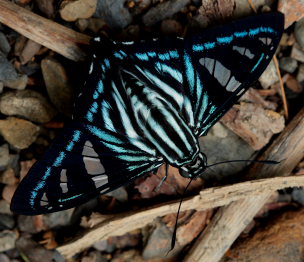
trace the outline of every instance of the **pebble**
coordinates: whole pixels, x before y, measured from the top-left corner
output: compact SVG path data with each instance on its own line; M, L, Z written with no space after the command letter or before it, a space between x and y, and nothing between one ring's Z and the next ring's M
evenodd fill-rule
M291 54L290 56L300 62L304 63L304 50L302 50L298 43L295 43L292 47Z
M266 69L261 76L260 75L259 81L262 87L265 89L269 88L269 87L279 81L279 79L275 65L273 61L273 59L269 64Z
M37 5L40 11L48 18L53 19L55 16L54 4L54 0L35 0L35 2Z
M303 188L295 188L292 190L292 194L291 195L293 200L301 204L302 205L304 205L304 192Z
M294 31L296 39L298 43L301 47L303 50L304 48L304 18L303 18L296 23Z
M254 13L248 1L240 0L235 0L235 9L233 13L233 17L242 17L247 16ZM252 2L255 8L258 10L264 6L267 5L272 5L274 2L274 0L253 0ZM229 5L232 6L234 5Z
M7 168L1 175L0 173L0 183L2 183L8 185L14 185L18 183L18 180L15 175L15 171L11 168ZM8 147L6 143L4 146L7 146L7 154L6 152L8 159L8 163L10 162L9 155ZM0 149L0 156L1 154L1 147ZM0 158L1 160L1 155Z
M18 75L14 67L13 66L2 53L1 51L0 53L0 81L7 80L13 80L18 78Z
M208 164L218 163L216 162L238 159L248 159L252 157L254 153L252 147L236 134L220 122L218 122L212 127L206 136L199 138L200 147L206 155ZM207 169L204 173L204 179L209 179L218 181L222 181L223 179L234 175L244 169L248 163L230 163L212 167L212 169Z
M11 49L11 47L4 33L0 32L0 51L6 56L7 56Z
M33 59L33 58L39 51L41 47L41 45L29 39L26 43L20 55L20 60L22 64L26 64L28 62Z
M8 118L4 120L0 120L0 132L6 141L12 146L17 149L24 149L29 147L36 139L39 134L40 128L29 121L26 120L13 117L8 117Z
M298 94L302 93L303 89L303 87L297 80L294 76L289 74L285 74L283 78L283 82L285 82L287 88L288 88L294 92L292 93L296 93Z
M145 260L151 259L158 258L158 259L167 257L167 255L171 257L173 255L172 252L168 254L167 254L170 249L172 235L172 231L164 224L159 224L154 230L149 237L149 238L145 247L144 248L142 255ZM177 251L176 250L178 247L176 246L175 250L171 251Z
M5 230L0 232L0 252L8 251L9 250L15 248L15 242L17 238L17 232L8 230Z
M0 230L11 229L13 229L15 225L15 221L12 215L2 214L0 214Z
M67 226L70 224L70 221L73 214L74 210L73 208L65 210L64 210L60 212L51 213L44 216L43 215L43 220L44 226L46 229L50 229L58 227Z
M142 18L143 23L147 26L152 26L158 22L171 17L176 13L180 11L187 5L190 3L190 0L173 0L171 1L166 1L161 3L156 6L149 9L149 10Z
M4 253L0 253L0 262L11 262L10 258L5 254Z
M71 115L72 114L74 99L74 92L73 87L68 77L64 67L56 60L53 58L46 58L42 60L41 65L42 72L45 83L49 97L51 101L59 111L67 115Z
M141 14L150 7L151 3L151 0L135 0L131 2L129 2L129 7L131 10L133 16L137 16ZM130 5L131 3L131 7Z
M0 146L0 171L1 171L5 170L8 165L10 161L9 149L8 144L4 144ZM8 184L3 182L6 180L3 180L4 174L1 174L0 177L1 177L0 182L6 184Z
M80 32L84 32L87 28L89 24L89 23L88 19L78 19L75 24L76 24L76 25L80 31Z
M279 61L279 65L281 69L289 73L294 73L298 66L298 64L296 60L290 57L282 57Z
M299 20L303 17L304 17L304 2L301 0L287 0L289 1L283 0L279 0L278 3L277 10L285 14L285 28L287 28L295 22Z
M54 251L48 250L44 248L44 247L33 240L32 240L30 235L25 235L27 236L21 236L16 242L16 246L19 251L27 258L27 261L35 262L48 261L53 261Z
M125 4L125 0L104 0L102 1L98 1L97 4L97 8L94 17L100 18L104 20L111 28L116 29L122 29L129 25L132 21L132 17L128 9L126 8Z
M3 189L2 194L2 198L9 203L10 203L14 193L17 187L17 185L6 185Z
M99 252L97 251L91 251L91 252L81 258L81 262L108 262L108 259L103 255Z
M106 26L106 22L103 19L99 18L91 18L89 19L88 20L88 30L89 28L92 32L97 33L101 30Z
M298 72L296 78L298 82L302 85L304 85L304 64L301 64L299 67Z
M31 121L39 123L45 123L50 121L56 114L56 110L51 106L43 95L35 91L31 90L22 90L16 91L7 92L0 97L0 112L5 115L12 116L20 116Z
M78 19L84 18L85 19L90 17L95 13L97 5L97 0L77 0L75 1L64 1L61 5L60 14L62 19L66 21L71 22L75 21Z
M32 216L19 215L17 218L17 220L18 228L23 232L34 234L41 232L43 230L44 230L43 226L41 222L42 218L41 217L37 218L36 218ZM38 225L40 226L35 226Z
M27 75L23 75L13 80L4 80L3 83L4 86L13 89L20 90L24 90L26 88L28 81L28 77Z
M183 26L177 21L172 19L162 20L160 29L162 33L162 34L167 35L182 35L183 33Z
M8 203L6 200L2 199L0 201L0 213L2 214L6 214L11 215L12 213L10 209L9 201Z

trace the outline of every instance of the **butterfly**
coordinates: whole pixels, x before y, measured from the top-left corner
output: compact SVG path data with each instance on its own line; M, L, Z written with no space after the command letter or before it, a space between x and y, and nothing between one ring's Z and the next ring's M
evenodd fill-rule
M116 42L103 37L95 38L92 47L95 51L92 58L87 79L81 92L75 103L73 118L43 157L34 165L18 187L12 199L11 208L13 212L28 215L35 215L63 210L79 205L100 194L105 194L150 172L155 172L164 162L180 169L180 175L194 179L201 175L206 167L206 157L199 149L198 138L206 134L211 127L219 120L261 74L270 62L279 43L284 27L284 16L280 13L269 13L244 19L223 26L206 30L198 34L184 38L163 38L134 42Z

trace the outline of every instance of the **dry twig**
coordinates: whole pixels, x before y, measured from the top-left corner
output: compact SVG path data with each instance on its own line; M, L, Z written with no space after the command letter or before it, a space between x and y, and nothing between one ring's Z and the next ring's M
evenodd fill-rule
M57 249L59 252L67 258L69 258L89 247L96 242L103 239L106 239L111 236L119 236L136 229L141 228L152 222L155 218L176 212L179 204L179 201L168 203L164 203L160 206L136 212L131 212L107 218L101 217L102 222L93 228L87 231L85 234L69 243L62 246ZM269 194L276 190L289 187L302 186L304 185L304 177L300 176L291 176L293 177L274 178L245 182L223 187L205 189L198 195L184 201L181 209L182 211L194 209L199 211L226 205L237 200L250 198L253 202L262 195ZM207 262L212 260L203 260Z
M7 0L0 0L0 22L10 27L21 34L34 41L66 57L67 58L75 61L84 60L86 53L80 48L89 45L90 37L84 34L82 34L63 26L33 13Z

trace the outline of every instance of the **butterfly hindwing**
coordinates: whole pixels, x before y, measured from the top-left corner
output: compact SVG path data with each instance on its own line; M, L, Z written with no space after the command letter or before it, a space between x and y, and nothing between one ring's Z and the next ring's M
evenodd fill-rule
M18 187L11 204L12 210L17 213L32 215L53 212L73 207L83 203L94 197L116 189L116 188L128 183L138 177L156 169L162 164L162 160L151 154L139 149L130 143L125 137L91 125L72 123L64 129L63 135L56 139L51 147L41 160L34 165Z

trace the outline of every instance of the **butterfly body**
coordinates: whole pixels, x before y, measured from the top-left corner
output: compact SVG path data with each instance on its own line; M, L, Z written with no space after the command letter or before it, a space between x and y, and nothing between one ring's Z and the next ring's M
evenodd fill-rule
M206 166L206 159L204 154L200 152L198 138L206 133L263 72L273 56L283 30L283 15L276 13L250 18L211 30L186 38L167 38L136 42L118 42L97 38L94 43L95 49L87 80L82 91L76 101L72 122L66 126L61 137L56 140L43 158L35 164L29 173L22 181L14 196L11 207L16 212L30 215L57 211L75 206L91 198L110 191L150 172L157 170L164 162L179 168L182 176L194 178L202 174Z

